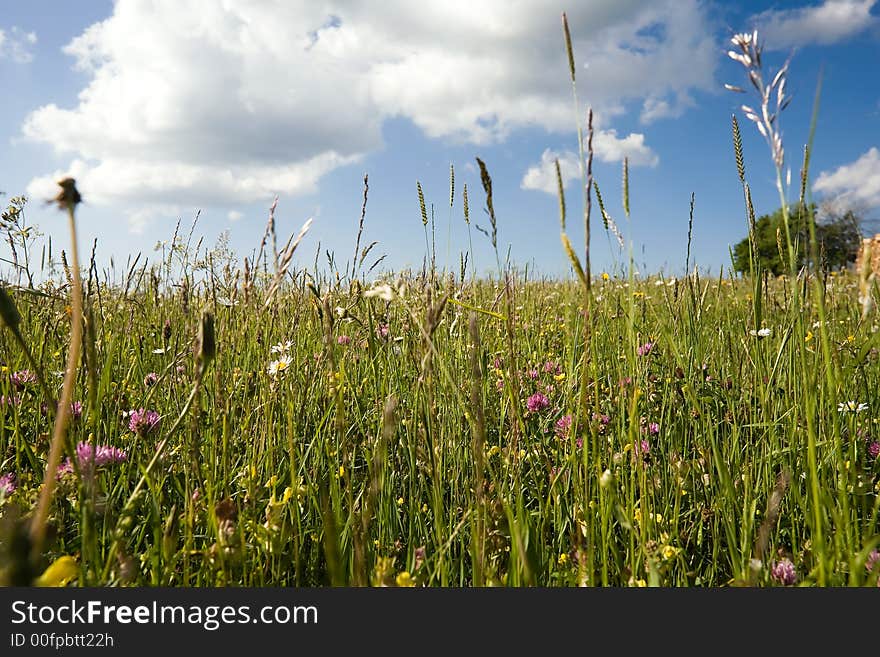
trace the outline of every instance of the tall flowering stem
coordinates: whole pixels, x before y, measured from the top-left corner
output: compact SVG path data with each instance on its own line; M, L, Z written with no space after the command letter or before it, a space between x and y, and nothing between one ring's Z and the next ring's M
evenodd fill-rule
M564 249L582 284L584 325L583 334L583 350L580 363L578 414L574 433L577 437L585 427L580 418L586 417L586 410L589 404L588 385L589 378L595 378L595 361L591 359L592 305L593 298L591 284L590 239L591 192L593 185L592 171L594 126L592 107L587 110L587 126L586 145L580 121L580 111L576 90L574 57L567 17L564 12L562 18L564 38L569 67L578 138L579 160L584 206L584 234L585 244L584 263L582 267L565 231L565 206L563 184L558 162L556 162L557 181L560 205L561 237ZM579 563L579 581L593 585L593 567L583 558ZM593 431L589 449L581 450L583 466L588 467L590 458L597 454L597 433ZM592 520L588 513L584 520L588 528L585 534L586 545L579 545L577 551L595 555L589 544L592 539ZM588 474L584 481L584 499L591 499L591 478ZM596 459L593 464L597 476L602 471L600 462ZM588 377L588 366L592 371ZM578 541L582 534L577 533Z
M776 170L776 185L780 196L789 262L790 273L794 276L797 272L797 262L795 250L791 235L789 211L783 183L784 150L779 120L780 113L789 105L791 98L785 94L786 77L789 64L788 60L775 75L769 84L765 83L762 73L762 59L763 45L759 42L757 29L751 33L735 34L730 41L738 48L728 52L729 57L743 66L746 70L749 81L757 94L760 104L757 110L747 105L741 107L747 119L753 122L762 136L767 141ZM734 85L726 84L728 90L740 93L746 93L744 89Z
M590 209L591 201L590 194L592 179L592 139L593 135L592 116L592 108L588 112L588 158L585 165L584 136L580 121L580 112L576 89L576 70L570 33L566 14L562 13L563 32L572 88L572 93L577 131L579 154L578 159L582 182L582 188L584 204L584 235L585 243L584 278L587 296L589 295L591 284L590 249ZM563 233L565 228L563 223Z
M738 50L729 50L728 55L744 67L750 83L760 100L759 110L743 104L742 109L747 119L753 122L769 145L776 172L776 185L780 199L791 277L791 309L798 337L804 338L804 320L801 311L801 294L797 291L795 279L798 273L797 249L790 231L790 215L786 194L786 186L790 181L783 183L784 151L778 118L792 99L785 94L786 75L789 63L785 63L768 84L763 79L761 58L763 49L756 30L751 33L736 34L731 40ZM817 556L817 577L820 587L826 584L826 557L824 537L823 503L821 498L817 448L818 430L816 419L821 402L817 393L818 379L804 348L799 353L804 371L810 374L803 378L804 390L803 409L806 419L807 465L811 500L813 508L812 525L812 540ZM824 293L818 276L813 276L813 289L820 320L820 332L826 381L829 390L837 390L836 361L831 358L829 340L825 326ZM810 145L806 146L801 181L800 211L804 211L804 202L808 176ZM814 220L812 212L807 212L806 221L809 228L811 252L815 264L818 259ZM840 431L836 428L833 438L833 450L840 454L843 448ZM811 122L810 141L815 131L819 94L818 89ZM745 94L745 89L726 83L727 90ZM745 185L748 206L751 212L750 196Z
M71 332L66 371L54 426L47 465L45 470L42 489L30 529L32 557L37 558L41 552L45 538L47 517L56 481L55 474L59 464L67 427L71 418L72 396L81 351L83 330L82 291L78 253L75 216L75 207L81 200L73 178L65 178L57 182L62 189L54 200L60 208L67 211L71 241L71 269L72 279L71 302Z

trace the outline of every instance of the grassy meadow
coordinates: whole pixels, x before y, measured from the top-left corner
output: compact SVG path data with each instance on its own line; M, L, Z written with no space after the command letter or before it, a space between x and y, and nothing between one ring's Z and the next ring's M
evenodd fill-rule
M316 284L304 271L296 274L267 309L262 291L217 279L200 286L169 288L158 271L143 271L125 291L93 282L86 297L85 356L77 381L65 455L85 454L59 476L49 518L48 558L75 556L80 584L221 585L425 584L430 585L682 585L775 584L773 565L790 559L798 582L843 585L876 583L865 562L878 542L878 354L876 334L861 321L854 277L838 274L823 281L826 318L807 299L793 320L782 280L765 289L766 338L753 331L751 287L731 279L633 280L597 277L588 331L580 285L511 274L511 284L410 274L367 298L364 285ZM35 507L53 428L39 384L22 374L29 362L8 331L2 334L0 472L14 474L15 491L0 494L5 509ZM54 392L68 346L69 305L64 292L46 284L39 293L14 293L25 341ZM217 353L192 402L201 307L212 306ZM125 456L94 464L78 443L115 447ZM163 440L168 442L137 496L130 497Z
M244 262L177 232L158 263L132 259L120 278L72 252L37 284L7 279L0 301L4 328L0 333L0 571L6 583L159 586L737 586L877 586L880 569L880 345L867 274L795 267L796 251L816 247L780 234L778 247L792 262L789 276L769 277L756 264L746 277L700 275L688 246L686 276L637 275L630 264L611 274L590 270L589 243L580 257L566 235L566 209L561 202L562 255L571 259L572 278L552 280L497 260L496 273L478 278L464 253L459 272L434 268L424 199L419 186L426 251L423 269L375 276L357 232L354 262L309 265L307 228L278 249L272 218L257 252ZM616 230L585 167L583 181L606 230ZM56 199L74 226L79 197L70 181ZM748 217L753 215L736 123L733 143ZM496 225L489 172L479 159L492 236ZM469 222L467 203L450 184L450 201ZM781 145L769 139L781 189ZM591 123L578 140L589 163ZM744 54L757 45L738 34Z

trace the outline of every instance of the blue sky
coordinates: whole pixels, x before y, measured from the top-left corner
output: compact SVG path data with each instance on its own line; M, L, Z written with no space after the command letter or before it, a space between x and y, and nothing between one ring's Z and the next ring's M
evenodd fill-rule
M274 195L280 239L297 231L308 217L316 218L298 259L311 264L318 242L344 262L354 250L365 172L371 179L364 238L389 268L419 266L425 251L416 187L419 180L434 211L438 262L457 264L468 243L460 192L467 182L472 219L486 227L476 156L485 161L493 178L500 250L550 276L569 273L559 241L558 204L541 166L559 156L568 179L569 236L581 245L581 195L576 175L576 126L561 30L560 13L567 10L574 44L579 101L595 107L597 152L594 171L610 213L621 229L640 270L680 275L684 264L690 194L697 194L692 253L699 266L715 271L729 262L728 249L746 234L742 198L731 149L730 116L736 112L742 126L748 176L759 214L779 206L769 148L738 106L757 100L724 90L724 82L747 86L743 69L726 55L732 34L757 28L765 44L764 73L770 76L791 55L787 89L794 99L780 120L795 189L820 70L823 84L811 175L816 198L854 205L868 217L880 217L880 89L875 67L880 58L880 7L875 0L723 3L694 0L556 2L528 1L261 2L189 3L130 0L75 2L3 2L0 16L0 73L5 91L0 120L5 147L0 153L0 191L31 196L26 215L62 247L66 242L64 218L44 203L60 174L74 174L86 203L80 208L81 249L97 238L100 264L139 252L154 260L156 242L170 239L178 217L186 226L200 209L197 231L209 246L226 230L236 252L248 256L258 245ZM605 233L593 212L593 272L612 269L627 257ZM493 267L495 259L486 237L473 231L477 271ZM621 159L630 157L631 220L627 223L621 205ZM454 208L449 208L449 164L456 166Z

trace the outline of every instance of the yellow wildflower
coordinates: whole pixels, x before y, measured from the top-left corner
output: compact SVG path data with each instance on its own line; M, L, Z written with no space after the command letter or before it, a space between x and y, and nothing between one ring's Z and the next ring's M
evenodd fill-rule
M662 553L663 559L668 560L673 559L681 550L670 545L663 546Z
M415 583L412 578L409 572L404 571L398 574L395 581L398 587L414 587Z
M62 587L78 576L79 568L75 559L71 556L65 555L53 562L42 574L35 582L35 586L46 587Z

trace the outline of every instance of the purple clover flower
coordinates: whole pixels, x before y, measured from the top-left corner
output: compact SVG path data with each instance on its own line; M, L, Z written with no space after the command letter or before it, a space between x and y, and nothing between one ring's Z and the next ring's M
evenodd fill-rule
M787 557L773 563L771 571L772 578L783 585L787 586L795 584L797 580L797 573L794 565Z
M70 475L74 474L74 470L73 465L70 458L66 458L63 462L58 465L56 472L56 479L59 480L63 479L66 475Z
M129 429L133 432L142 435L146 435L156 429L159 424L161 419L158 412L141 408L136 410L132 410L129 414Z
M546 373L551 373L556 375L561 373L561 368L556 362L550 361L544 362L543 371Z
M572 426L573 421L573 417L569 414L558 419L555 424L555 433L558 438L563 439L567 437Z
M11 472L4 475L0 476L0 494L9 495L17 489L16 474Z
M21 371L12 372L11 379L12 384L18 389L22 389L30 384L36 383L37 379L36 374L29 370L21 370Z
M144 379L144 383L145 387L150 387L154 385L158 382L159 377L156 372L151 372L146 375Z
M20 383L25 385L32 384L37 382L37 376L35 372L26 369L15 373L12 377Z
M655 345L655 342L647 342L637 348L637 352L638 356L645 356L651 353Z
M127 456L124 451L115 447L104 445L95 445L84 442L79 442L76 447L76 460L80 472L89 475L96 469L110 465L127 461ZM56 472L56 478L60 479L66 475L74 473L74 468L71 460L68 456L59 466Z
M537 413L545 409L549 406L549 400L543 393L536 393L527 398L526 403L527 410L532 413Z
M88 469L93 462L96 467L102 467L111 464L122 462L128 459L125 452L115 447L103 445L94 445L90 443L80 442L76 448L76 454L79 465L82 470Z

